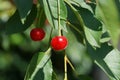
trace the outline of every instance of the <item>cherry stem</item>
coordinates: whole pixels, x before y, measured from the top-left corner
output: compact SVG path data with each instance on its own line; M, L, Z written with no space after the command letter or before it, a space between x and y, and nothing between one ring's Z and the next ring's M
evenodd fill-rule
M64 60L64 69L65 73L64 76L65 74L64 80L68 80L67 77L67 57L65 53Z
M58 12L58 32L59 36L61 36L61 32L60 21L60 0L57 1L58 10L57 8Z
M36 25L34 26L38 27L39 26L39 22L40 18L39 20L40 16L40 11L41 13L40 5L37 6L39 7L38 10L37 16Z
M65 74L64 80L68 80L67 75L67 63L68 63L76 75L78 75L78 74L75 69L74 67L68 58L66 54L65 53L64 60L64 70L65 72L64 76Z

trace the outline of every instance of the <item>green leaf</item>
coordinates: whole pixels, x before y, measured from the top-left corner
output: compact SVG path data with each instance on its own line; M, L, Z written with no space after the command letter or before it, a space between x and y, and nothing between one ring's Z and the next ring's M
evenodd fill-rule
M32 6L32 4L33 0L28 0L30 1L26 0L14 0L14 1L16 5L20 15L20 19L25 18L30 10L31 10Z
M31 10L29 14L28 14L24 23L24 25L25 29L26 29L31 26L31 25L34 21L36 17L37 13L37 9L36 5L33 5Z
M67 3L68 6L68 10L71 10L72 12L70 13L70 12L68 13L68 18L70 20L70 23L72 21L73 23L76 23L77 22L78 25L80 25L80 27L82 27L83 28L84 25L83 21L78 11L73 5L71 5L70 1L67 0L67 1L65 0L66 3ZM72 21L72 18L75 19L75 21ZM74 16L73 18L72 16ZM72 18L70 18L71 16ZM70 16L70 15L72 15ZM76 21L76 20L78 20ZM76 18L76 19L75 18ZM71 19L71 20L70 19ZM78 21L78 22L77 22Z
M45 80L52 80L52 72L53 74L52 63L50 59L49 62L48 61L44 68L44 76L45 74L44 79ZM43 80L43 79L42 78L42 80Z
M12 17L10 18L6 24L6 33L9 34L15 33L23 31L24 27L20 19L20 17L17 9L16 11Z
M103 43L101 46L101 48L97 48L95 49L87 43L88 49L88 51L90 55L95 61L96 64L108 75L111 80L119 80L120 78L120 68L119 70L120 66L120 52L118 52L118 51L113 49L113 47L109 46L108 43Z
M58 29L58 5L57 4L60 4L60 15L59 14L60 18L60 27L64 30L66 31L66 22L65 21L67 17L67 10L65 4L63 0L60 0L60 3L57 1L59 0L53 0L55 1L51 0L43 0L43 3L46 16L51 26L57 29Z
M103 43L110 41L110 37L108 33L109 32L104 32L101 37L100 42Z
M100 47L100 40L102 33L102 31L95 31L86 27L84 29L87 41L93 46L96 47Z
M116 5L119 12L119 20L120 18L120 0L115 0Z
M70 3L75 5L79 7L81 7L87 9L93 13L93 11L91 7L92 6L88 6L90 5L86 4L84 0L69 0Z
M120 31L120 25L119 21L120 23L119 14L117 8L115 4L115 0L106 0L108 1L103 0L99 0L98 3L96 10L96 14L99 19L103 21L104 24L107 29L107 30L109 33L111 37L114 47L117 47L119 37Z
M79 8L79 12L83 20L85 26L93 30L97 31L101 31L102 29L102 25L100 21L93 16L95 15L88 10L84 8L80 8L79 6L78 10Z
M91 45L93 46L100 47L100 40L102 33L102 25L100 21L98 21L90 11L84 8L79 8L79 12L83 20L85 27L84 25L84 30L86 38Z
M53 72L52 76L52 80L58 80L57 76L55 72Z
M42 69L41 68L35 76L34 79L31 80L52 80L52 72L53 74L52 64L51 60L49 60Z
M78 23L76 20L72 21L72 18L75 19L74 17L70 18L68 16L68 18L72 24L78 24L74 26L78 29L79 29L80 32L82 32L81 29L82 31L82 27L83 27L85 34L86 37L89 42L92 46L100 47L100 40L102 33L102 26L101 22L97 20L91 12L87 9L79 7L75 7L73 6L68 2L66 2L70 7L72 9L73 13L69 14L70 15L76 16L76 17L78 21ZM77 10L78 8L78 12ZM69 8L68 9L69 11ZM78 26L79 25L81 26Z
M6 32L7 34L11 34L25 31L29 26L30 28L30 26L33 22L35 18L37 13L37 9L35 5L33 5L31 12L29 14L26 19L24 24L22 23L20 18L18 10L17 9L13 16L11 16L11 17L6 24Z
M46 67L44 66L48 64L46 63L48 63L51 55L50 51L51 53L51 48L50 48L45 52L41 52L37 54L34 55L31 61L29 66L28 67L27 72L25 76L25 79L23 80L32 80L37 77L35 77L39 71L39 69L41 74L46 73L47 70L43 69ZM49 76L49 74L47 75L45 75L44 78L47 76ZM52 75L52 72L50 69L51 73ZM50 63L48 65L52 64ZM41 80L43 80L42 78ZM51 67L52 66L50 66L50 67ZM42 73L42 71L43 71L43 72Z
M108 55L106 55L106 58L105 56L104 60L110 69L117 79L118 80L120 80L120 52L116 49L112 50L111 53L110 51Z
M70 7L69 8L69 4L68 6L67 4L68 16L67 18L70 23L76 27L81 31L83 31L83 26L82 26L77 18L78 18L79 14L78 12L74 10Z

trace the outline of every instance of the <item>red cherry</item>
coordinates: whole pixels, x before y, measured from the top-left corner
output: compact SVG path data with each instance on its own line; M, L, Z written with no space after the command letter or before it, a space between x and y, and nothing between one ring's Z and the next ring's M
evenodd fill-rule
M52 48L57 51L59 51L63 50L67 47L68 41L66 38L67 37L61 36L54 36L56 37L52 38L51 43Z
M35 28L31 30L30 35L31 39L34 41L40 41L45 37L45 33L43 29L39 28Z

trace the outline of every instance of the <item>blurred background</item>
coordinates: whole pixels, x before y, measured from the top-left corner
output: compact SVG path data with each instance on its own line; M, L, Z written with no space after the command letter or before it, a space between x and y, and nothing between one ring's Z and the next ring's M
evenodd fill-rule
M35 26L32 26L26 30L26 31L22 33L18 33L11 35L6 34L5 31L5 26L7 21L14 12L15 12L16 8L12 0L0 0L0 80L23 80L25 75L26 69L31 59L34 54L40 51L45 51L47 49L46 45L49 45L45 43L48 41L47 36L44 41L40 43L38 42L34 42L30 39L29 35L30 29ZM80 70L83 74L84 75L79 76L81 77L81 80L108 80L107 76L105 75L103 71L97 67L89 57L89 65L83 62L86 61L88 61L88 56L86 55L82 55L82 56L84 59L84 61L83 61L81 61L81 65L83 65ZM54 66L54 70L56 70L57 75L58 73L59 80L62 80L64 75L63 74L64 70L63 63L63 55L61 54L53 54L52 57L53 64ZM50 28L48 24L44 25L46 26L45 28L47 32L48 35L49 33L49 28ZM74 75L70 76L69 77L70 80L77 80L75 79L74 79ZM71 68L67 68L69 69L69 74L71 75ZM87 67L87 71L86 68L84 66L88 66ZM40 48L41 46L45 48ZM82 76L85 75L87 75L87 79L86 76L85 76Z

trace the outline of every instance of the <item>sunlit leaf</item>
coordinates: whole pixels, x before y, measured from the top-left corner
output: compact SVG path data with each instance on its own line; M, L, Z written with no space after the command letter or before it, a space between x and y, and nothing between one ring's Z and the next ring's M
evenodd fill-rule
M110 69L117 79L118 80L120 79L120 52L116 49L112 50L111 53L110 51L108 55L106 55L106 58L105 56L104 60Z
M48 62L50 58L51 54L50 55L51 49L49 49L45 52L41 52L37 54L34 55L31 61L29 66L28 67L26 75L24 80L32 80L37 77L35 77L39 71L40 70L42 71L40 72L41 74L43 70L43 74L45 70L44 71L44 67ZM46 74L44 77L47 76ZM43 80L42 78L41 80ZM49 65L49 64L48 63L48 65ZM51 72L52 74L52 71ZM49 75L49 74L48 73L48 75Z
M86 38L91 45L93 46L100 47L100 40L102 32L100 31L95 31L90 29L86 27L84 28L85 32Z
M113 47L110 46L106 43L105 43L101 45L101 48L95 48L97 49L92 48L88 43L88 51L90 55L95 61L96 64L108 75L111 80L119 80L120 78L120 74L119 76L120 72L120 68L119 70L120 65L118 64L120 64L119 59L120 61L120 55L118 51L117 50L113 50Z
M86 0L68 0L70 3L75 5L79 7L81 7L87 9L93 13L93 11L90 5L86 4L85 1Z
M100 47L100 40L102 33L102 26L101 22L97 20L91 12L86 9L82 8L79 8L80 11L79 11L82 18L85 26L84 27L85 34L88 41L92 46Z
M77 6L78 11L76 10L74 6L70 5L71 4L67 2L69 6L70 6L74 13L74 14L77 18L79 22L77 22L81 25L80 26L76 28L80 30L80 31L83 30L79 28L82 26L83 27L85 34L86 37L89 42L92 46L100 47L100 40L102 33L102 26L101 22L96 19L93 14L94 13L92 13L88 10L84 8L78 7Z
M44 8L46 16L51 26L57 29L58 29L58 7L59 9L58 4L60 4L60 14L59 15L61 19L60 20L60 27L64 30L66 31L66 22L65 21L67 17L67 10L65 4L63 0L59 0L61 1L59 3L58 0L53 0L55 1L51 0L43 0Z
M44 69L44 80L52 80L52 75L53 71L52 66L52 62L49 60L45 66Z
M50 59L45 65L43 68L39 69L39 70L35 76L34 79L31 80L52 80L52 74L53 70L52 67L52 63Z
M107 28L112 40L114 46L117 47L119 37L120 31L120 23L119 14L117 8L115 4L115 1L113 0L106 0L108 1L102 0L98 0L98 4L96 10L96 14L99 19L102 20L106 28Z

